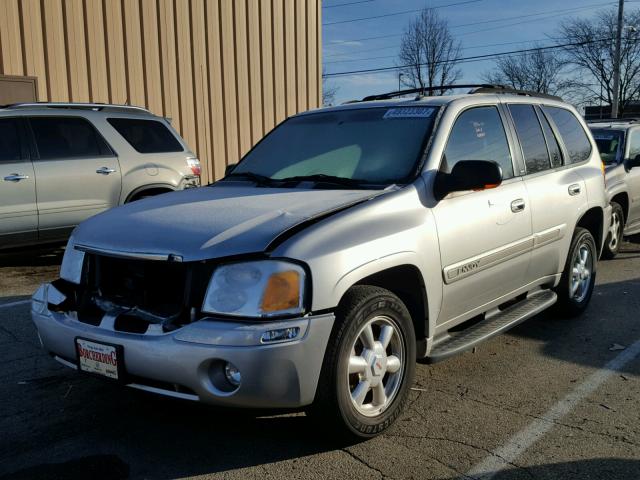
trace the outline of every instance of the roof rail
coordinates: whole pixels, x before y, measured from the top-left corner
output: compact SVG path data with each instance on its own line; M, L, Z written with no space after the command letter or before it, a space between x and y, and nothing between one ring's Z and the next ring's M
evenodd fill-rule
M510 94L534 97L550 99L559 101L563 101L562 97L536 92L516 89L504 85L484 84L463 84L457 85L444 85L404 90L369 96L365 97L362 101L384 100L415 93L421 96L428 92L465 88L471 88L470 94L492 93L497 94Z
M152 113L150 111L142 107L126 105L98 103L83 103L61 102L31 102L29 103L18 103L1 106L0 108L9 109L49 108L69 109L88 110L100 111L108 109L131 110L148 113Z
M483 84L464 84L460 85L442 85L438 86L417 88L401 90L380 94L365 97L362 101L385 100L405 95L414 94L423 95L427 92L431 92L441 90L448 90L456 88L465 88L488 87L494 87L493 85Z

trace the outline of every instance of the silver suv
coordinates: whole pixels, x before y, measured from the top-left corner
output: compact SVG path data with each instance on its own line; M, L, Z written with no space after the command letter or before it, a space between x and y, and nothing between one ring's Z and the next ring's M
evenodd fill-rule
M74 227L86 219L109 208L147 196L199 185L200 166L199 161L167 121L137 107L96 104L38 103L12 105L0 108L0 248L13 247L66 240Z
M624 235L632 235L640 233L640 125L636 119L614 119L596 121L588 123L606 168L606 182L607 192L611 200L612 210L611 224L603 250L603 257L609 259L614 257L617 253Z
M353 435L370 438L386 429L400 415L413 379L416 359L433 362L458 354L554 305L562 314L577 315L587 307L593 291L597 263L610 215L599 154L586 126L573 108L558 100L486 88L464 95L367 101L304 113L286 120L259 143L224 179L208 187L146 199L99 215L78 226L67 245L59 280L42 286L33 296L32 313L43 347L65 366L158 394L227 406L306 409L312 415Z

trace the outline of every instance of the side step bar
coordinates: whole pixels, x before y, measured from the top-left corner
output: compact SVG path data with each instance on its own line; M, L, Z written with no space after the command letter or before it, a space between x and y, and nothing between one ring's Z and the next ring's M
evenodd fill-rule
M525 299L486 319L477 323L462 331L454 333L435 344L430 353L424 360L428 363L434 363L471 349L480 343L492 337L502 333L545 310L557 301L557 295L552 290L543 290L532 294Z

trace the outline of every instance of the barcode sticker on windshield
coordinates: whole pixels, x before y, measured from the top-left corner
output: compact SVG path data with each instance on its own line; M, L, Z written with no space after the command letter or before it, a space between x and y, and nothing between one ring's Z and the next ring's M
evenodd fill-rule
M426 118L430 117L433 113L435 109L431 107L402 107L398 108L391 108L384 114L383 119L406 118Z

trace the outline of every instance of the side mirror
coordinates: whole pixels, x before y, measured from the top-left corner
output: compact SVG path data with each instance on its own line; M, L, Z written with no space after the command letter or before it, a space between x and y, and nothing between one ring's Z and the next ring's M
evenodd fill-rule
M640 155L637 155L635 158L627 160L627 162L625 162L625 164L627 171L628 171L636 167L640 167Z
M502 173L500 165L494 161L472 160L464 160L456 163L450 173L439 172L436 177L434 188L434 194L439 201L451 192L473 190L481 190L498 187L502 182Z
M234 164L230 164L226 165L225 170L225 176L230 174L234 169L237 165L237 163L232 163Z

